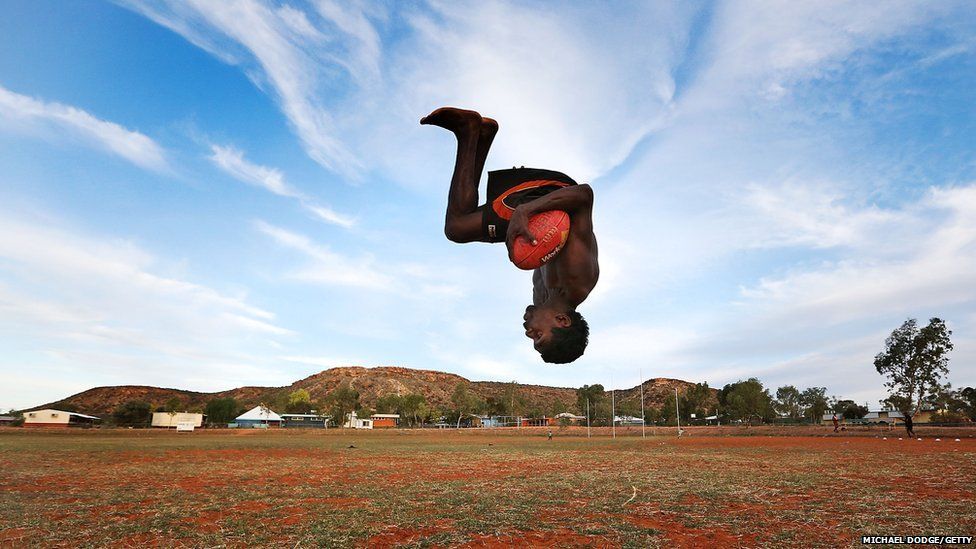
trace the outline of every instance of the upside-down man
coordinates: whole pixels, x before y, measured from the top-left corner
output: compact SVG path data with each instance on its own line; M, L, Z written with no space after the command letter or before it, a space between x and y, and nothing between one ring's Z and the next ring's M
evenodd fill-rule
M498 129L497 122L474 111L443 106L423 118L420 124L435 125L451 131L457 137L457 155L449 192L445 224L446 237L456 243L505 241L511 258L515 239L520 236L535 244L535 236L528 231L528 218L540 212L560 209L570 216L570 234L561 252L548 262L533 272L533 304L527 307L523 318L526 337L533 339L534 347L547 363L569 363L582 356L588 341L588 324L576 310L594 288L599 276L597 244L592 225L593 192L589 185L579 184L564 174L548 170L522 168L489 172L486 204L478 206L478 185L491 144Z

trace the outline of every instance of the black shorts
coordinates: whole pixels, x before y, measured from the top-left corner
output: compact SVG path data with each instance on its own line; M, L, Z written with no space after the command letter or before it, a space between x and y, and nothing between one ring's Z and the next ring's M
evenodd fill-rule
M577 184L573 179L562 173L549 170L522 167L488 172L487 201L482 207L482 237L485 242L504 242L512 213L517 206L534 200L559 189Z

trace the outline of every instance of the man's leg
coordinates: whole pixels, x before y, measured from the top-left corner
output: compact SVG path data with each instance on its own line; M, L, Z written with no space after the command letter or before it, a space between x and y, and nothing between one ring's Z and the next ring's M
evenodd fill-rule
M478 185L491 144L498 127L494 120L481 117L478 112L446 107L436 110L421 120L421 124L429 124L445 128L455 134L458 142L457 155L449 192L445 224L445 236L454 242L463 243L482 240L482 214L478 209Z

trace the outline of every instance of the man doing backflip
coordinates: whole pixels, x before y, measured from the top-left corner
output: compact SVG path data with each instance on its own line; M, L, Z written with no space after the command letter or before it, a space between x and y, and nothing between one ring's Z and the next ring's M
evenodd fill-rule
M533 272L533 304L528 306L523 317L526 336L533 340L534 347L547 363L569 363L582 355L588 342L589 326L576 309L586 299L598 280L597 242L592 227L593 192L589 185L579 184L564 174L548 170L522 168L489 172L486 204L478 206L478 185L491 144L498 129L497 122L474 111L443 106L422 119L420 124L435 125L451 131L457 137L457 154L449 192L445 224L446 237L456 243L505 241L511 258L515 239L520 236L535 244L535 237L528 229L528 220L535 214L551 210L563 210L570 216L570 232L563 249L551 260Z

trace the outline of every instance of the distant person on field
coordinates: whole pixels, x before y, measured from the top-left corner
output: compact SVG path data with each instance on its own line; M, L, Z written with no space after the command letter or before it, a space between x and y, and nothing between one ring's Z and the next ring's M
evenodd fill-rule
M498 122L473 111L443 106L420 120L421 124L439 126L452 132L457 139L457 154L448 197L444 234L455 243L483 242L494 243L505 240L511 260L516 237L521 236L535 245L535 236L528 231L528 220L535 214L551 210L565 211L570 217L569 238L559 254L533 272L532 304L527 307L523 316L525 333L545 362L568 364L582 355L588 343L589 325L575 309L586 299L598 280L597 244L592 225L593 192L588 184L579 184L561 172L523 167L489 172L486 204L478 206L479 182L491 144L498 129Z
M838 417L835 413L832 418L832 422L834 427L833 432L838 432L839 428L839 421Z
M552 432L550 428L548 431L548 440L552 440Z
M913 423L912 414L907 411L904 415L904 423L907 433L909 437L914 437L916 436L913 430Z

